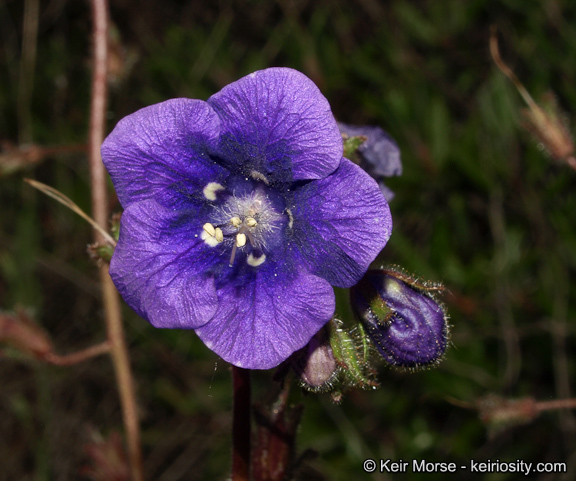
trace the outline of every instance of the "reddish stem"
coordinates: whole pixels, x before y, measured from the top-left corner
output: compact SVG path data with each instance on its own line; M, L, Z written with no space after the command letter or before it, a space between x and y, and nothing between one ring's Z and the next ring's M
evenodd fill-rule
M104 139L107 96L108 17L108 7L107 0L91 0L93 19L93 59L94 59L90 117L89 149L93 218L101 226L106 226L108 221L106 179L105 169L100 154L100 147ZM143 481L142 458L140 444L140 434L134 384L122 325L120 301L116 290L109 275L107 264L100 267L100 278L102 289L108 338L120 397L126 434L129 460L133 481ZM94 237L96 242L104 243L103 235L95 230Z
M91 189L93 218L99 224L105 227L108 219L107 206L106 175L100 152L100 147L104 139L105 125L105 116L107 100L107 91L108 7L107 0L92 0L93 28L93 74L91 96L89 138L88 144L91 179ZM95 240L100 242L104 240L99 234L95 232Z
M251 429L251 389L250 370L248 370L232 366L233 378L233 428L232 481L250 481L250 476Z
M536 403L536 408L540 411L550 410L569 409L576 409L576 399L556 399L558 400L546 401L541 401Z
M100 355L105 354L110 352L110 343L107 341L102 343L95 345L80 351L64 355L59 355L53 352L49 352L42 356L43 360L52 364L60 366L67 366L74 365Z

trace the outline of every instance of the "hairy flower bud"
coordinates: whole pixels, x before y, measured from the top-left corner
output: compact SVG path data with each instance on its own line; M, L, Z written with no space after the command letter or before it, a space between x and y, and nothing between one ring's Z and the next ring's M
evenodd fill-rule
M548 93L542 98L541 105L536 104L530 105L530 108L522 111L525 122L525 128L531 132L536 138L541 146L556 160L564 160L574 155L574 143L570 132L567 127L567 122L564 115L561 112L554 97L551 93Z
M370 270L364 277L351 291L352 306L381 355L389 364L399 367L416 368L430 365L440 360L446 348L448 337L448 327L447 316L440 302L434 297L433 292L442 289L437 285L427 285L402 272L386 269L388 270Z
M514 84L516 88L528 106L522 113L524 120L524 127L534 135L538 141L540 147L556 160L564 161L576 171L576 159L574 155L575 145L567 125L566 115L561 112L552 93L545 94L540 103L536 103L514 72L503 61L500 56L496 32L493 28L490 40L490 50L494 61L498 67Z
M301 385L306 389L313 392L325 392L331 390L332 382L336 376L338 371L338 367L326 332L326 328L322 328L311 340L307 345L293 356L292 362L292 366L294 370L299 377Z

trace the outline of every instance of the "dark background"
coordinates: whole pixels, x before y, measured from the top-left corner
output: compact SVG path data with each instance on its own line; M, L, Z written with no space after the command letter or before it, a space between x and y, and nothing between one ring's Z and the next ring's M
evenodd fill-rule
M378 262L397 264L426 279L445 283L452 324L452 344L443 363L436 369L410 373L381 368L379 391L352 391L336 406L327 395L304 395L294 389L292 401L306 405L298 439L298 450L313 449L319 454L299 469L300 479L321 480L446 480L441 474L365 474L361 468L364 458L468 462L472 459L537 462L567 461L569 474L532 475L531 480L574 480L576 469L576 423L572 412L545 412L534 421L490 436L475 411L459 406L493 393L510 398L529 396L542 400L572 397L575 363L576 173L545 154L521 126L522 100L509 80L495 68L487 48L491 25L498 28L502 54L536 100L551 90L569 119L576 108L576 3L571 0L403 0L196 1L115 0L111 6L114 63L108 115L110 130L121 117L147 105L178 96L204 99L247 73L271 66L288 66L302 71L318 84L341 122L380 125L396 139L402 151L404 174L387 182L397 195L391 203L394 233ZM91 228L75 214L21 182L31 176L60 190L90 212L89 179L86 154L47 155L41 162L0 177L0 310L26 307L52 337L60 353L72 352L105 339L97 271L84 251L91 238ZM201 344L193 332L155 330L125 306L125 323L138 389L147 479L159 481L227 479L230 464L231 386L229 367ZM24 5L30 14L36 0L0 2L0 140L6 148L31 144L44 146L86 143L91 73L90 11L88 1L48 0L39 3L37 41L25 42L23 35ZM105 356L69 368L48 366L7 348L0 359L0 480L84 480L78 473L87 460L83 448L90 425L106 433L123 429L111 361ZM473 475L460 471L449 479L516 480L525 476L516 474ZM259 372L255 377L254 399L264 396L271 372ZM110 209L121 210L114 198Z

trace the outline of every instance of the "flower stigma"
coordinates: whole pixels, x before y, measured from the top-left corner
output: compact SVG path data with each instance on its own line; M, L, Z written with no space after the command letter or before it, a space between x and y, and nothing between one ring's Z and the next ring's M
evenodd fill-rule
M229 266L233 267L238 252L246 252L246 262L249 266L257 267L263 264L267 258L265 252L269 247L269 241L280 229L282 223L292 225L292 217L288 223L285 214L279 212L278 207L270 198L267 185L259 180L249 181L251 189L246 189L246 185L241 186L241 193L236 194L235 189L229 189L216 182L209 182L203 190L204 195L215 202L212 211L209 215L212 221L203 225L201 235L202 240L210 247L215 247L222 244L227 248L231 248ZM218 191L223 191L220 201L214 193Z
M217 200L217 192L226 188L220 184L216 182L210 182L205 186L203 190L203 194L208 200L213 201Z

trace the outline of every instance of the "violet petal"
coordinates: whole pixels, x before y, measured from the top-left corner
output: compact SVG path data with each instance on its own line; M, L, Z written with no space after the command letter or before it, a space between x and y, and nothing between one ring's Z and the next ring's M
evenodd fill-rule
M110 274L118 290L127 303L139 314L157 327L193 329L208 322L217 310L218 300L213 278L205 275L202 271L215 262L214 252L207 247L202 240L194 236L195 229L188 222L188 216L184 213L174 213L151 200L145 200L131 205L124 211L121 221L120 237L110 265Z
M286 68L272 68L255 72L225 87L218 93L209 98L208 103L214 108L221 120L221 134L217 152L230 169L248 175L255 171L271 181L290 182L296 180L323 178L337 168L343 153L342 139L328 102L313 82L298 71Z
M195 331L208 347L218 354L225 360L237 366L250 369L266 369L276 366L296 351L308 343L310 339L332 316L335 306L335 298L331 286L324 280L309 273L302 269L287 275L279 268L280 275L274 276L273 271L254 271L252 279L241 286L220 285L218 291L219 306L216 313L211 321Z
M124 208L143 199L152 198L164 205L170 206L194 196L196 192L201 192L207 179L218 182L229 173L208 156L208 151L218 138L219 128L219 119L207 103L199 100L183 99L173 99L144 108L122 119L105 140L101 149L104 163L112 178L119 200Z
M293 219L293 238L310 271L328 280L331 284L341 287L349 287L358 282L376 256L385 245L391 234L392 220L388 204L382 195L377 184L359 167L344 157L338 170L326 178L308 183L297 190L294 195L294 206L291 212Z

